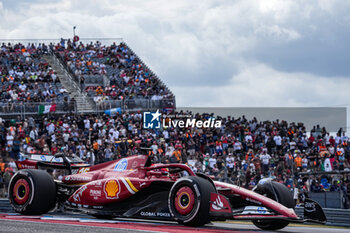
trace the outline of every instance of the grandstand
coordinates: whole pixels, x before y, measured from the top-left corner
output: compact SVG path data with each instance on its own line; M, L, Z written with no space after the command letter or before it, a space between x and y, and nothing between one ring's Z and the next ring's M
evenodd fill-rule
M144 63L130 48L124 41L114 42L109 45L103 45L100 41L86 43L80 42L73 43L70 39L66 40L62 39L58 42L52 42L48 44L36 42L25 45L21 43L2 43L0 58L1 92L0 101L0 112L3 117L17 115L23 116L38 113L39 106L56 106L54 113L61 114L70 112L89 113L101 113L108 109L117 108L127 111L133 111L151 109L175 108L175 97L169 89Z
M37 103L46 103L53 104L62 102L66 99L69 99L69 96L59 79L56 72L48 63L45 59L48 53L48 49L46 45L40 43L35 47L32 43L25 47L21 44L16 44L12 45L3 43L1 46L0 59L0 69L1 81L0 86L1 90L0 101L1 114L13 113L14 114L25 110L30 112L33 111L38 111Z

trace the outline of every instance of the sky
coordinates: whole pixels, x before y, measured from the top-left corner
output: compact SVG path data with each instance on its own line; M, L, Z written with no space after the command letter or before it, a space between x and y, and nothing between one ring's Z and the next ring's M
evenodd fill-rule
M338 107L350 107L350 101L350 9L350 1L346 0L223 0L179 0L175 1L165 0L83 0L42 0L24 1L1 0L0 5L0 39L13 38L72 38L72 27L76 26L76 33L82 38L114 38L121 37L166 84L176 94L177 106L192 107Z

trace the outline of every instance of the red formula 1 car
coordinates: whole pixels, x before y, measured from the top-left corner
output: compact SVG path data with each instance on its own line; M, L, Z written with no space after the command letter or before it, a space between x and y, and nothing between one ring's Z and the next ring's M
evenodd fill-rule
M291 222L298 222L311 221L324 223L326 218L321 207L315 202L311 200L305 200L304 219L300 219L294 212L294 202L292 193L282 184L268 180L256 186L252 191L230 184L214 181L202 174L196 174L185 164L152 164L151 157L141 155L137 155L88 167L83 166L78 169L76 174L67 175L61 180L56 180L46 171L35 169L26 169L20 170L13 176L9 186L9 200L15 211L24 214L43 214L57 207L63 207L67 211L80 211L99 218L106 218L123 217L168 220L174 220L182 224L190 226L201 226L213 220L233 219L250 220L259 228L271 230L280 229L286 226ZM71 169L67 159L63 159L66 163L67 169Z

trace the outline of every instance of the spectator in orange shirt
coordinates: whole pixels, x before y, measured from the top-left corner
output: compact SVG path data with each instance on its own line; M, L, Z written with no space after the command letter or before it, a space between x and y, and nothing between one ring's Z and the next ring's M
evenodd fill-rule
M86 66L90 69L91 69L92 63L92 62L93 61L89 60L86 62Z
M96 95L102 95L103 94L103 90L101 86L99 86L96 90Z
M98 151L99 147L99 145L97 141L96 140L93 144L93 149L96 151Z
M296 167L297 167L301 168L302 166L302 159L299 153L297 153L297 155L294 160Z
M181 160L181 148L177 148L173 153L173 154L176 158L178 164Z
M5 171L5 163L4 163L2 158L0 156L0 169L2 173Z

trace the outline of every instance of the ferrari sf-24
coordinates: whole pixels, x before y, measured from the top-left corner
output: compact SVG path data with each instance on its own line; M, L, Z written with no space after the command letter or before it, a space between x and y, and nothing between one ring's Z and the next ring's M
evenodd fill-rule
M137 155L128 157L91 166L84 163L78 157L68 157L61 153L54 156L36 155L29 155L25 160L16 162L19 170L12 178L9 185L9 200L14 210L20 214L31 215L37 215L44 214L58 207L65 211L82 212L100 218L110 219L118 217L166 220L172 220L187 226L202 226L213 220L237 219L242 220L251 220L255 226L264 230L275 230L284 228L291 222L308 222L325 223L326 218L322 209L318 203L307 198L304 203L304 218L298 217L294 211L295 203L292 192L284 185L268 179L263 180L252 191L232 184L216 181L201 173L195 173L186 164L152 164L151 156ZM66 169L67 174L60 179L54 179L47 169Z

